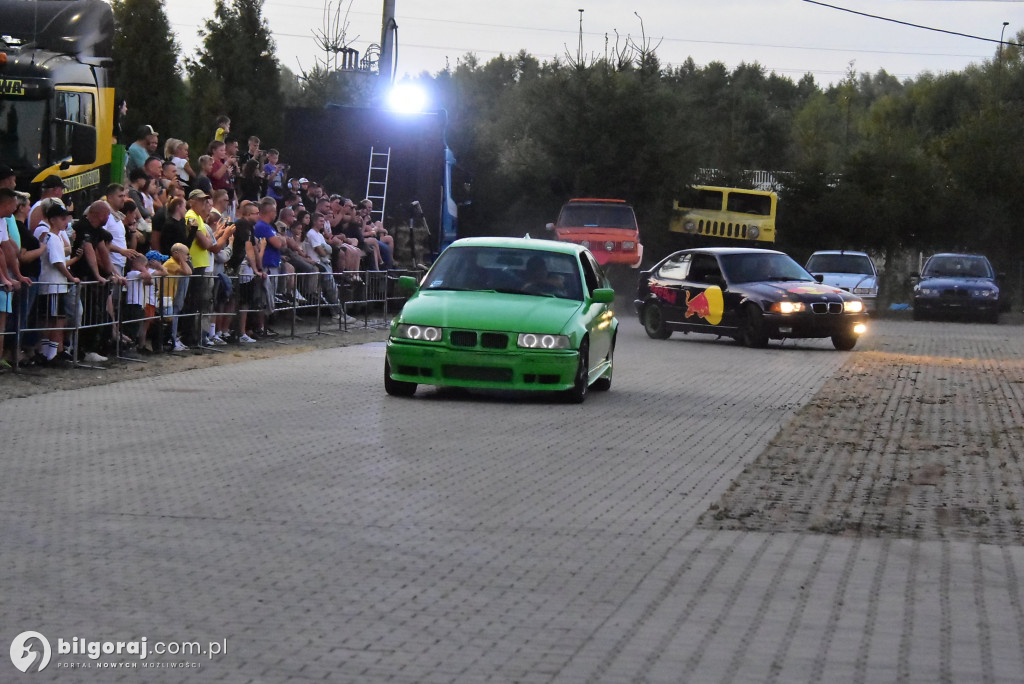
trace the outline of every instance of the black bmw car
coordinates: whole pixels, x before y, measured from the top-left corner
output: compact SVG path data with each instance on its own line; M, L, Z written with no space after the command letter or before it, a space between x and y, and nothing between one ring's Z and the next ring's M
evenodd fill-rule
M836 350L851 350L866 329L867 316L864 303L859 297L835 287L824 285L786 254L772 250L724 247L683 250L671 254L651 269L641 273L634 305L647 334L654 339L667 339L674 331L706 333L734 338L749 347L763 347L772 339L799 338L831 338Z
M937 314L957 315L978 318L989 323L998 323L1000 310L1005 310L1008 300L1002 297L997 281L997 275L988 259L983 255L943 253L929 257L920 274L920 281L914 286L913 316L916 321Z

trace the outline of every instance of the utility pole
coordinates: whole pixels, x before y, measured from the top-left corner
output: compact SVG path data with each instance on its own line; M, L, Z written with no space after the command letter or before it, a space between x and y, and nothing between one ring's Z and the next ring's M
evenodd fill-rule
M584 8L578 9L579 15L579 34L578 41L577 64L582 65L583 63L582 53L583 49L583 29L582 25Z
M395 48L397 29L397 24L395 20L395 10L396 0L383 0L382 32L380 44L381 48L379 63L379 76L383 87L393 83L396 68L395 59Z

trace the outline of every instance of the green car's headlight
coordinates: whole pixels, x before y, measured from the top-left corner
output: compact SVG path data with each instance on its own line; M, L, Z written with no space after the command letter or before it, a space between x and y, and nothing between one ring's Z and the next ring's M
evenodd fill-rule
M530 333L522 333L518 335L517 344L519 348L536 349L566 349L570 348L570 342L568 337L563 335L540 334Z
M396 327L394 335L398 338L430 342L440 342L442 338L442 329L437 327L429 326L423 326L412 324L400 324Z

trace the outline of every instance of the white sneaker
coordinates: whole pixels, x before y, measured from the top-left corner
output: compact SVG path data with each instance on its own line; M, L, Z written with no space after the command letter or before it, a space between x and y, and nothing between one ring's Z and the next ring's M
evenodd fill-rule
M180 340L176 340L175 344L172 351L179 352L183 352L188 350L188 347L183 344Z
M210 344L214 346L226 346L227 342L218 334L209 338Z
M83 361L90 363L99 363L108 361L108 357L99 354L95 352L89 352L84 356Z
M239 337L239 343L249 344L256 343L256 340L252 338L246 334L244 334Z
M295 294L295 300L300 303L305 303L307 300L297 289L294 294Z
M359 322L359 319L350 315L346 314L344 314L344 318L345 322L350 324Z

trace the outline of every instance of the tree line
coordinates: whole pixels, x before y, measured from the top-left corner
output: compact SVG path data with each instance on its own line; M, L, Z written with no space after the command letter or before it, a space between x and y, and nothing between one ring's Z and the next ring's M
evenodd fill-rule
M538 234L571 195L627 198L636 209L648 255L656 259L677 245L667 229L673 199L697 179L724 185L749 186L749 170L771 170L781 182L777 246L801 259L817 248L865 249L882 255L907 251L969 250L988 254L1002 271L1014 272L1024 256L1024 245L1015 239L1018 222L1024 217L1024 195L1015 186L1024 176L1024 61L1018 44L1003 45L989 59L957 72L926 74L902 81L883 71L858 74L852 65L841 82L822 87L809 74L795 81L750 62L729 70L723 63L663 65L648 41L628 42L604 58L565 58L542 62L525 51L484 61L468 53L453 67L414 79L432 90L449 118L448 143L472 181L472 204L463 208L462 223L471 234ZM197 54L183 56L172 37L161 0L114 0L116 84L129 103L128 128L150 122L160 131L182 131L201 150L209 140L215 115L227 112L237 133L256 133L271 144L282 135L283 107L366 102L366 78L319 69L299 77L279 64L262 10L263 0L218 0ZM290 160L299 172L302 160Z

